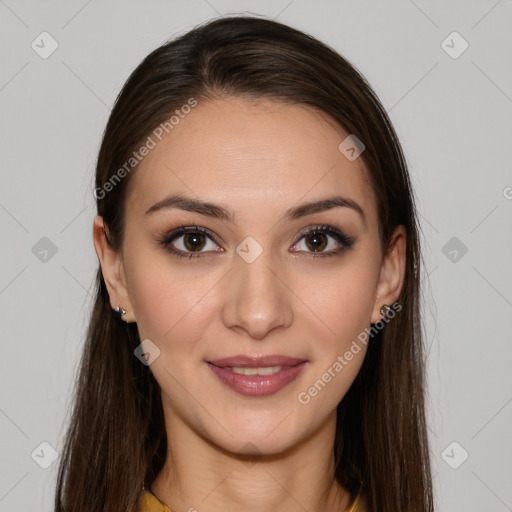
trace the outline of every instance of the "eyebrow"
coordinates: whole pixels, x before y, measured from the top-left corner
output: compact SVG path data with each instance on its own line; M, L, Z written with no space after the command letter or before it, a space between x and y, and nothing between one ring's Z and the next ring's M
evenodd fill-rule
M234 218L234 213L229 210L222 205L187 197L178 194L168 196L155 204L148 209L145 214L146 215L159 211L171 209L178 209L195 213L222 220L226 220L235 223ZM351 199L337 195L325 198L321 200L300 204L289 209L283 216L283 221L291 221L316 213L327 211L337 207L344 207L349 208L357 212L361 217L366 226L366 220L365 213L358 203Z

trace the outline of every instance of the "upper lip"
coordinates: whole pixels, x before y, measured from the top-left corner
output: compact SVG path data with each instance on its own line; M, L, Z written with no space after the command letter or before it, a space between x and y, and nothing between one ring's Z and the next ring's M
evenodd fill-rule
M308 360L300 358L290 357L282 355L273 355L252 357L243 355L234 356L207 361L219 367L232 367L255 368L277 366L294 366Z

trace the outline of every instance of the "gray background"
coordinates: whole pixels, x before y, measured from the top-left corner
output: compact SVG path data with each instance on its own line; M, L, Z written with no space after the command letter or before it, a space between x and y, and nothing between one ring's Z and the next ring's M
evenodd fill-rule
M209 18L236 12L263 14L313 34L342 53L367 77L388 111L404 147L418 201L427 276L423 282L426 343L428 347L429 416L437 510L445 512L512 511L512 376L511 369L512 351L512 149L512 1L315 1L294 0L254 1L210 0L123 2L119 0L26 1L0 0L0 110L1 158L0 221L1 233L0 302L2 353L0 359L0 511L51 511L57 463L41 468L51 462L51 447L60 452L71 390L90 307L92 280L98 264L92 241L92 221L94 216L93 171L100 140L112 103L128 75L145 55L169 38ZM31 48L32 41L48 49L51 43L38 35L47 30L60 46L45 60ZM470 47L455 59L464 41L447 36L456 30Z

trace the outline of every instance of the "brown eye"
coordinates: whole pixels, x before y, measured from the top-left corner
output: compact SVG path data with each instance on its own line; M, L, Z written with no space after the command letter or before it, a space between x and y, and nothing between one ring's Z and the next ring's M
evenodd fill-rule
M180 257L195 257L204 256L209 252L223 252L218 243L215 242L215 235L201 227L195 226L183 226L170 232L159 238L160 244L169 252L175 256Z
M319 251L323 251L327 245L328 242L326 238L325 234L319 233L313 233L305 237L306 245L310 249L314 252Z
M342 252L350 248L355 243L355 238L349 237L339 230L329 225L323 225L321 226L316 226L303 233L300 239L293 247L292 251L302 253L314 257L324 257L333 256Z
M205 236L199 233L191 233L183 235L183 242L186 249L194 252L199 251L203 249L205 245Z

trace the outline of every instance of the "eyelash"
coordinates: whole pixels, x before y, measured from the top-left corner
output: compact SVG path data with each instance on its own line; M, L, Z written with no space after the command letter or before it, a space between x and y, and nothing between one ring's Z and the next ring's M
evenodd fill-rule
M160 235L158 241L169 253L179 258L187 258L202 257L205 253L184 252L183 250L173 248L170 244L177 238L186 234L195 233L200 233L212 239L217 245L221 245L215 234L206 229L196 226L183 226ZM333 227L328 225L319 225L307 229L306 231L301 233L299 238L295 245L306 236L320 233L332 236L341 246L340 248L326 252L315 253L306 251L312 258L323 258L337 255L349 248L354 244L355 238L346 236L344 233Z

